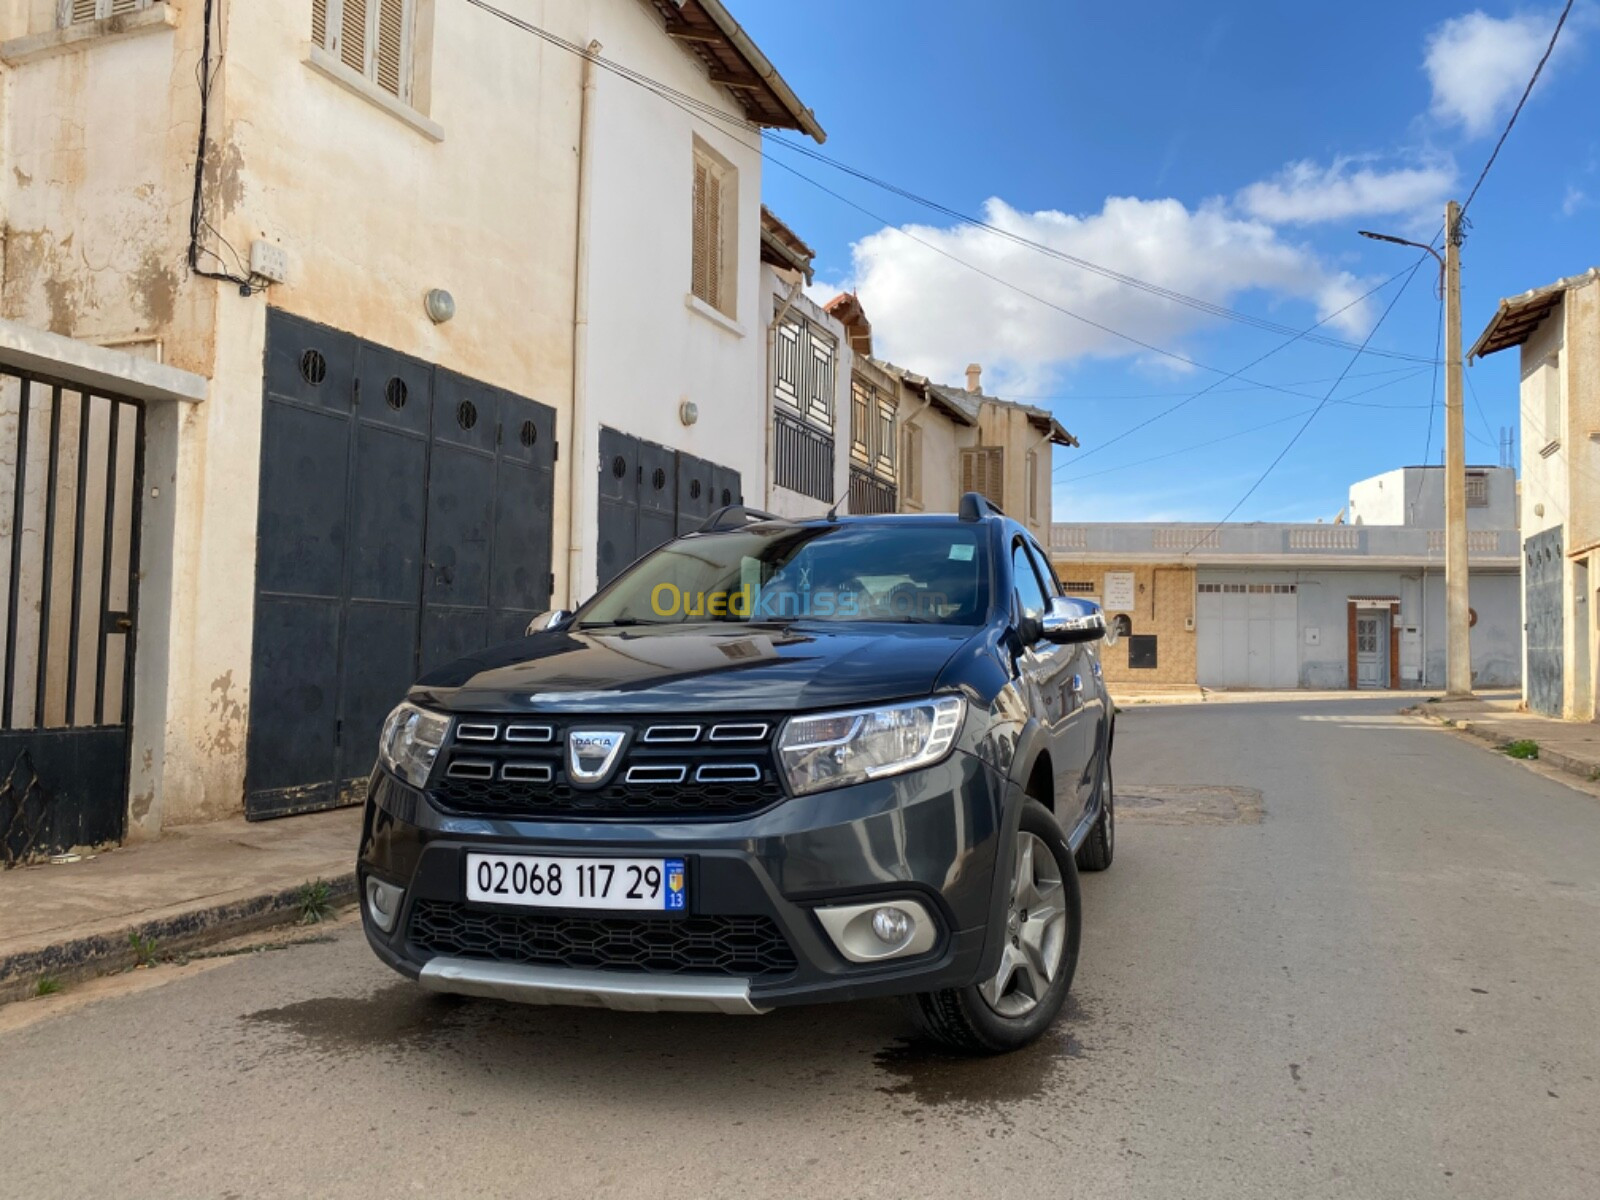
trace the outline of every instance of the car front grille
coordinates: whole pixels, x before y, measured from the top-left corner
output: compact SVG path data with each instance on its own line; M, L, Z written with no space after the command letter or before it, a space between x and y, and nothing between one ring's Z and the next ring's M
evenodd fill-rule
M509 817L626 817L709 818L748 815L780 802L785 796L772 751L779 720L742 714L735 718L632 718L624 720L585 717L507 718L480 716L458 718L450 741L442 751L429 792L440 807L464 814ZM567 734L571 728L627 730L627 741L606 783L598 787L579 786L568 778L565 757Z
M454 902L422 900L415 904L407 932L412 946L429 953L513 963L631 970L657 974L700 972L742 977L776 976L791 973L797 966L793 951L774 922L760 916L590 917L479 911Z

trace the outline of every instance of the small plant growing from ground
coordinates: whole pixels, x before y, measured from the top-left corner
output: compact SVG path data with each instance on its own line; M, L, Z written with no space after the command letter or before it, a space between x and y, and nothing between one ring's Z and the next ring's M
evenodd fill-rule
M153 937L143 937L135 930L129 934L129 944L136 957L136 966L145 967L154 965L157 951L157 943Z
M1587 778L1591 782L1600 782L1600 767L1594 767L1589 770Z
M1503 747L1504 753L1510 757L1523 760L1536 760L1539 756L1539 747L1536 741L1529 739L1521 739L1510 742Z
M297 903L300 913L299 923L305 925L320 923L330 915L332 906L331 888L325 880L319 879L303 884L297 895Z
M39 978L36 985L35 995L41 997L59 993L64 989L61 981L55 977L46 975Z

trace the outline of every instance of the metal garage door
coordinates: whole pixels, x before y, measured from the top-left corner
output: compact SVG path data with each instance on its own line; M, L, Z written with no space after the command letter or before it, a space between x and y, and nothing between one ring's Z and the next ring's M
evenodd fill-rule
M1563 562L1561 528L1556 527L1526 539L1524 575L1527 660L1526 681L1529 708L1552 717L1561 715L1563 686Z
M550 600L551 509L555 450L553 410L336 331L273 311L268 323L245 813L255 819L354 803L372 763L381 719L423 670L518 633Z
M599 439L600 462L599 467L597 582L602 588L632 562L663 543L698 527L713 510L742 502L740 473L648 441L602 426Z
M1292 688L1299 686L1297 587L1294 583L1220 580L1199 582L1197 599L1198 683L1209 687Z

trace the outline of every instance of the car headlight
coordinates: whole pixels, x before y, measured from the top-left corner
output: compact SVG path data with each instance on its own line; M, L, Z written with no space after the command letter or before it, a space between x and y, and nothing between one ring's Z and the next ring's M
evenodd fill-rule
M380 736L379 757L381 763L404 781L418 788L425 786L438 752L445 740L450 724L450 717L428 711L408 702L403 702L390 713L385 722Z
M791 787L796 794L809 793L902 773L938 762L949 753L965 714L965 700L958 696L944 696L902 704L792 718L788 721L778 742L779 755Z

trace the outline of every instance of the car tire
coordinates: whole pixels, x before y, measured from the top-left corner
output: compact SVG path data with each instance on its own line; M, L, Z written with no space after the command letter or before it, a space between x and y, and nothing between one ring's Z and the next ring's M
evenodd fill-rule
M995 977L967 986L911 996L912 1014L927 1035L951 1049L970 1054L998 1054L1016 1050L1038 1039L1059 1014L1075 973L1081 934L1081 904L1074 856L1061 829L1051 812L1035 799L1025 799L1017 835L1018 850L1011 888L1001 890L1001 903L1006 905L1007 946ZM1022 903L1037 898L1033 922L1027 921ZM1057 925L1053 908L1058 902L1061 909Z
M1083 871L1096 872L1105 870L1112 864L1115 846L1115 811L1112 766L1108 756L1101 781L1100 794L1102 802L1101 815L1079 848L1076 857L1076 866Z

